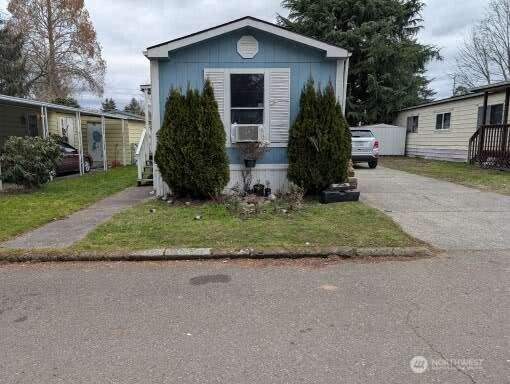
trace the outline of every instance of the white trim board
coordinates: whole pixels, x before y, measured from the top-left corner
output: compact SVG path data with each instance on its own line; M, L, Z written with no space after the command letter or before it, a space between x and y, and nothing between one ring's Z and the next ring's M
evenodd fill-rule
M254 168L252 168L253 171L266 170L287 170L288 168L288 164L259 164ZM240 164L230 164L229 167L230 171L239 171L247 169L244 165Z
M347 50L309 37L289 31L274 24L267 22L249 16L236 20L180 38L164 43L150 47L144 52L145 56L150 59L157 59L168 58L168 53L171 51L231 32L242 28L249 27L276 35L305 45L325 51L327 58L346 58L351 55Z

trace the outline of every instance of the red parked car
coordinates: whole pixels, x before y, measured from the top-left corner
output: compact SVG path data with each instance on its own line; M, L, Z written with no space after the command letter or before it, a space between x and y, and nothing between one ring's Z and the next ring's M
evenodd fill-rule
M58 166L56 171L57 175L68 173L80 172L79 151L75 148L67 143L61 142L59 145L63 156ZM93 163L92 158L89 154L84 154L84 169L85 173L91 172L90 171Z

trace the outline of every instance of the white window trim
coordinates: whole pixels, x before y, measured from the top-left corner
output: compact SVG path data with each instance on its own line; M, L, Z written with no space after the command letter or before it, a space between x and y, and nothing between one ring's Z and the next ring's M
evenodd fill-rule
M232 74L264 74L264 80L264 138L269 141L270 139L270 126L269 89L270 85L269 81L271 68L225 68L225 87L226 91L225 100L225 123L228 128L227 147L232 147L234 146L231 140L230 129L231 131L231 99L230 76ZM272 143L270 142L268 147L275 148L287 147L287 143Z
M451 130L453 118L453 114L451 110L446 110L448 111L439 111L435 112L434 127L434 132L448 132ZM450 121L449 128L437 128L437 116L439 115L443 115L442 120L442 127L444 127L444 115L446 114L450 114Z

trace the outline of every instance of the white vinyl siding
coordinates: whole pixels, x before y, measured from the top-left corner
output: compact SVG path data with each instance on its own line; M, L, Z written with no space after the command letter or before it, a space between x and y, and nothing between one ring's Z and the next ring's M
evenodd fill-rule
M414 154L425 157L428 157L463 160L467 160L467 152L470 138L477 129L478 113L479 107L483 105L483 95L432 105L427 105L420 107L410 109L400 112L394 124L405 128L407 124L407 118L411 116L419 116L419 127L417 133L408 133L407 138L406 151L409 155ZM436 115L450 111L452 117L449 130L436 130ZM499 104L504 102L505 92L498 93L489 95L489 104Z

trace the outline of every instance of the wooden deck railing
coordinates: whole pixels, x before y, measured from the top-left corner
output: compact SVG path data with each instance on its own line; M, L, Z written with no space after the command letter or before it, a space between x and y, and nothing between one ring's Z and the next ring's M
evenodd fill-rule
M506 124L499 124L497 125L485 125L481 126L470 139L469 143L468 160L470 164L474 164L483 168L500 169L510 170L510 125Z

